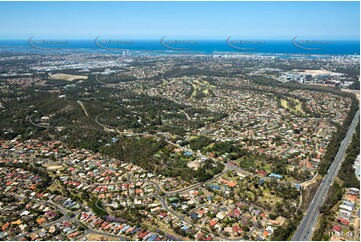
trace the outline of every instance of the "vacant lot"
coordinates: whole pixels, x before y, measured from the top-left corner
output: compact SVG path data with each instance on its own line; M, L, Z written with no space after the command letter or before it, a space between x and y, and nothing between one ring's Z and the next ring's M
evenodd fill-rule
M52 79L55 79L69 81L80 80L84 80L88 79L88 76L78 75L65 74L61 73L55 73L57 74L50 75L51 80Z

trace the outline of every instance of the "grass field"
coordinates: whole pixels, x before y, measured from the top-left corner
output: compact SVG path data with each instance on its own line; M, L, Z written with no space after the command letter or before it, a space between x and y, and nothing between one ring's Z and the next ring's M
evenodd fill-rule
M302 102L300 100L292 98L283 98L279 101L281 101L281 106L285 109L289 110L293 113L300 113L298 114L306 115L306 114L302 107ZM297 104L295 106L291 106L289 102L289 99Z
M57 73L49 76L51 77L49 78L53 79L69 81L80 80L84 80L88 79L88 76L80 75L75 75L59 73Z
M120 240L115 237L109 236L108 236L92 233L87 235L87 239L91 241L101 241L99 240L106 241L118 241Z
M196 79L189 82L192 86L193 87L193 91L190 98L194 98L196 97L198 92L202 92L205 96L208 96L209 94L209 90L213 89L214 87L206 81L203 81L197 80Z

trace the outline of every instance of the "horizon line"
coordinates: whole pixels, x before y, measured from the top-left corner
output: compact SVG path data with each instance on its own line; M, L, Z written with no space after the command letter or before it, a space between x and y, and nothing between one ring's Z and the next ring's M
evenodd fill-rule
M230 36L223 38L193 38L175 37L171 37L163 36L159 38L132 38L128 37L120 38L115 37L105 38L101 38L104 40L130 40L157 41L161 40L163 37L167 37L167 39L172 40L189 40L212 41L223 41L227 40ZM31 36L33 37L25 38L1 38L0 36L0 41L4 41L5 40L10 41L15 40L28 41L33 38L35 39L33 40L68 40L75 41L79 40L86 41L96 41L96 38L63 38L65 37L59 38L35 38L35 36ZM302 37L300 35L298 39L303 40L320 40L325 41L329 40L338 41L360 41L360 38L356 39L357 38L320 38ZM274 40L283 41L287 41L291 40L298 36L296 36L289 38L243 38L234 36L234 38L232 35L232 39L237 40L243 40L247 41L254 40L259 40L276 41Z

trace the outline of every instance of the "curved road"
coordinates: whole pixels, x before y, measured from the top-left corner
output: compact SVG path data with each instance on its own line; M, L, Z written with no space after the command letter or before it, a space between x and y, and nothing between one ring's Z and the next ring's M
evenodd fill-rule
M40 128L44 128L47 129L52 127L50 126L40 125L33 122L31 118L31 116L27 116L26 119L29 120L30 123L35 126Z

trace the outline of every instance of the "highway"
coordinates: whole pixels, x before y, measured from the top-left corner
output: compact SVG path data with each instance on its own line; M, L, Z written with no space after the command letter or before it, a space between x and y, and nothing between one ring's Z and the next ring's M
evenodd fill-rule
M346 150L348 146L352 139L352 136L359 121L360 110L358 110L355 115L344 139L341 143L338 151L329 169L317 191L305 215L301 221L297 229L290 240L295 241L310 241L316 224L318 219L319 211L320 208L323 203L328 191L337 175L340 168L343 160L345 156Z

